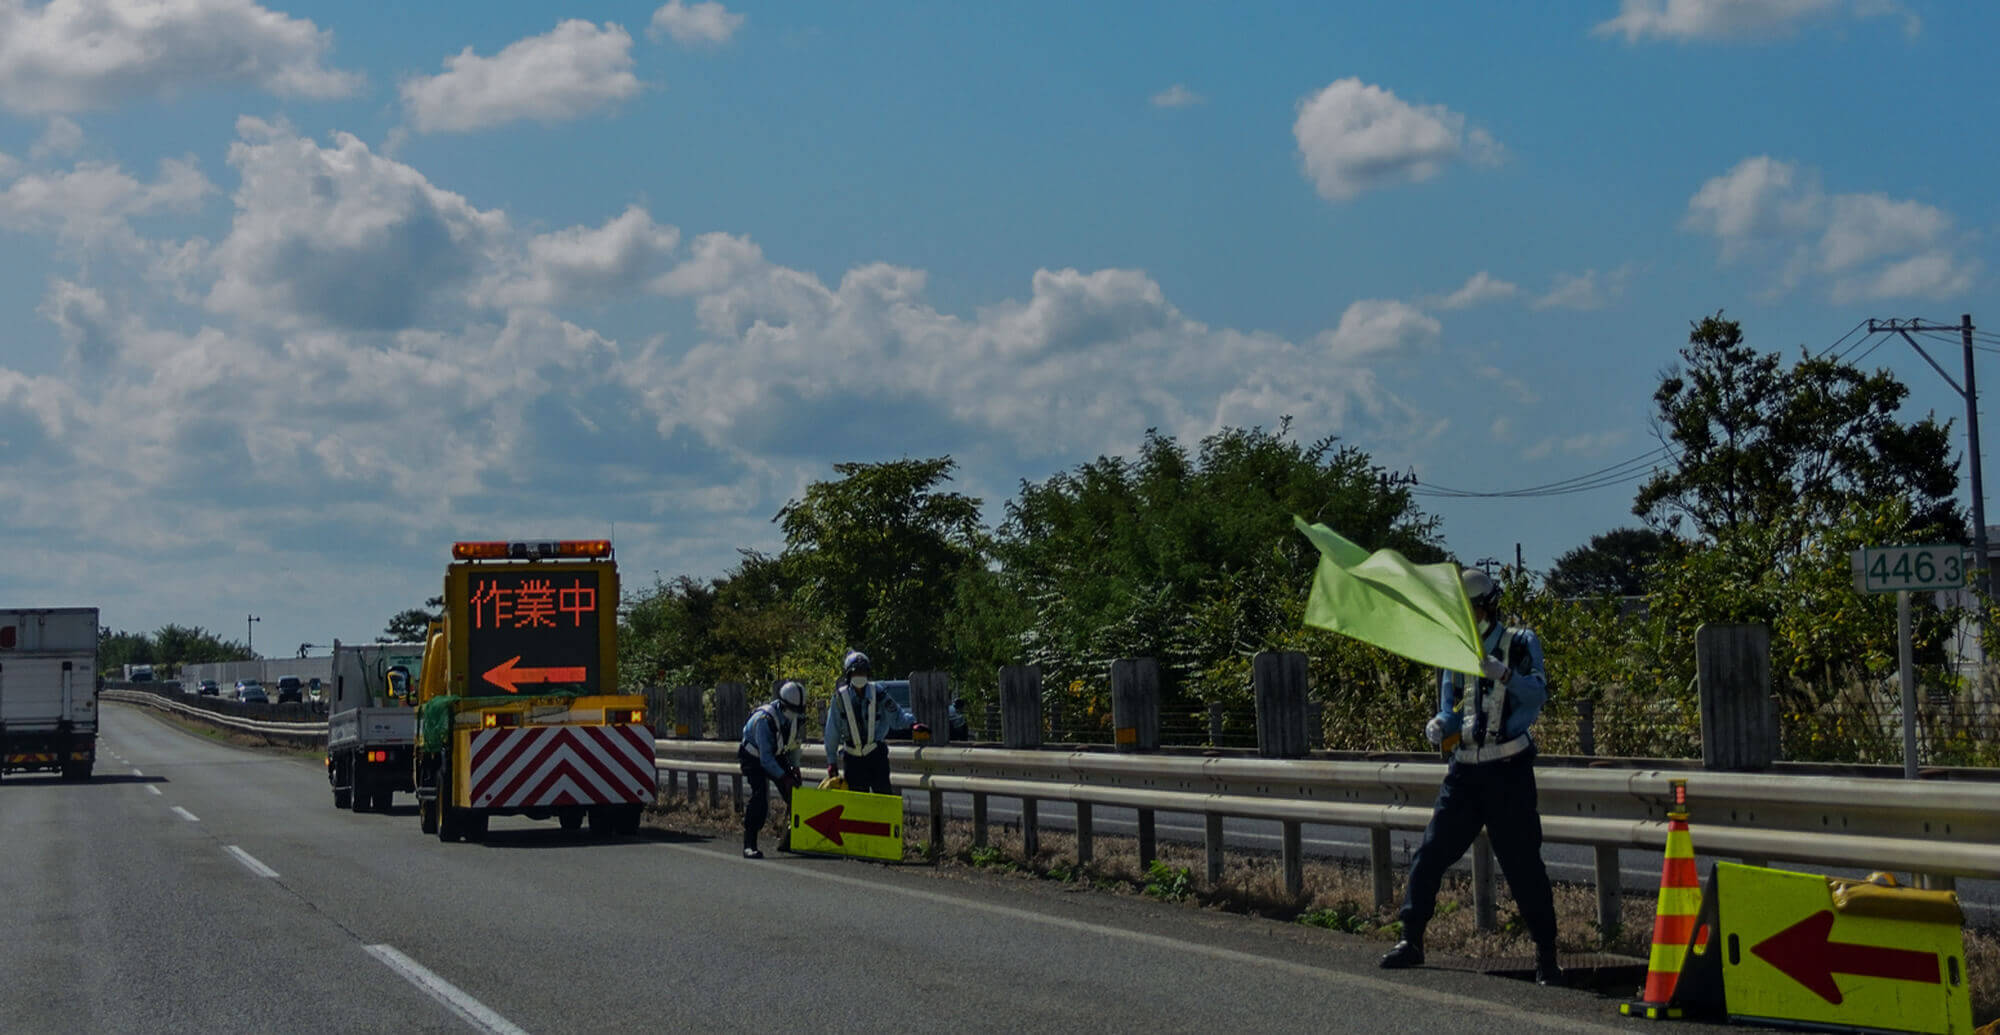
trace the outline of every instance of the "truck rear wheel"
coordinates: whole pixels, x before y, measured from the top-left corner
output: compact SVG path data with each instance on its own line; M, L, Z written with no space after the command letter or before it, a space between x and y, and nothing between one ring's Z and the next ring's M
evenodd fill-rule
M369 806L371 791L364 771L357 768L353 773L349 794L351 810L358 813L367 810Z
M393 789L384 788L375 790L371 793L371 806L374 811L386 813L392 808Z
M93 762L70 762L63 765L61 772L61 779L68 781L84 781L91 778L93 767Z
M638 833L642 816L642 806L637 804L617 807L617 833L624 836L633 836Z
M483 843L487 838L490 816L486 811L466 811L461 818L461 828L464 839L473 843Z
M420 798L418 804L421 834L432 835L438 833L440 825L439 817L440 805L435 799L427 800Z
M558 819L562 830L566 832L574 832L582 828L585 817L583 808L567 807L558 812Z

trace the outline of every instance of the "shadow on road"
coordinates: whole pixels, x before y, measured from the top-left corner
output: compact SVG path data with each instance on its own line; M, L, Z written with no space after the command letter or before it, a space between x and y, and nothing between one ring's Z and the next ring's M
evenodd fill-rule
M56 774L31 774L11 773L0 779L0 788L24 787L84 787L94 785L125 784L144 784L167 783L167 778L160 776L138 776L127 773L108 773L94 776L87 780L77 781L64 781Z
M571 832L562 830L553 820L533 828L491 829L482 845L489 848L532 849L647 843L700 844L711 842L715 838L704 835L644 827L636 835L601 837L586 828Z

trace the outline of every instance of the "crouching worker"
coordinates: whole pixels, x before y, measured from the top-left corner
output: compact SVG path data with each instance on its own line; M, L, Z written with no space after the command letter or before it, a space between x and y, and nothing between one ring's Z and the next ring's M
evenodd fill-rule
M1400 915L1403 939L1379 961L1386 970L1418 966L1424 962L1423 940L1444 872L1465 854L1483 827L1488 832L1494 853L1536 946L1535 980L1544 985L1561 984L1565 978L1556 958L1557 924L1551 885L1540 853L1542 838L1533 763L1537 751L1529 730L1545 704L1547 690L1541 645L1532 630L1504 627L1499 617L1500 586L1482 570L1465 568L1460 577L1483 643L1484 660L1478 674L1440 672L1439 710L1426 727L1427 738L1446 752L1449 766L1421 844L1413 858Z
M913 732L927 732L928 727L914 721L914 716L885 692L871 683L871 662L865 653L853 650L843 660L842 673L829 706L823 735L829 777L842 775L840 760L845 757L844 778L847 790L881 794L896 794L890 782L889 753L884 741L890 732L909 722Z
M787 681L780 686L774 699L753 711L743 729L739 757L742 773L749 782L750 792L744 815L743 854L746 859L763 859L757 838L769 815L769 785L775 783L789 809L793 790L802 784L799 767L801 748L800 728L805 706L805 690L797 681Z

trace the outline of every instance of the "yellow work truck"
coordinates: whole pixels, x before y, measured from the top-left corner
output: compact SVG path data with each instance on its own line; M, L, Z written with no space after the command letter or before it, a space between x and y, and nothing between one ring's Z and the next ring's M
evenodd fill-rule
M444 580L444 615L431 629L418 688L414 782L423 832L448 841L483 841L492 815L558 818L564 830L577 830L587 818L593 835L636 834L642 810L658 791L653 736L645 721L644 696L617 693L617 572L610 542L604 540L458 542Z

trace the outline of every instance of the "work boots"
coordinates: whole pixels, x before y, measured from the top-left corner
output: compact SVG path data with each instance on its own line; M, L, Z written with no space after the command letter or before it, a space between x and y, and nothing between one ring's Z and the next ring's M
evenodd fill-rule
M1561 986L1566 984L1566 975L1558 961L1556 950L1553 945L1538 947L1536 953L1535 978L1536 983L1545 986Z
M1379 967L1383 969L1403 969L1420 966L1424 963L1424 953L1419 940L1405 939L1400 941L1387 953L1380 958Z

